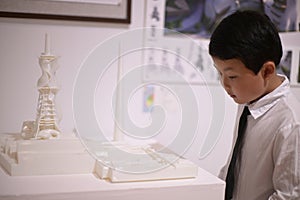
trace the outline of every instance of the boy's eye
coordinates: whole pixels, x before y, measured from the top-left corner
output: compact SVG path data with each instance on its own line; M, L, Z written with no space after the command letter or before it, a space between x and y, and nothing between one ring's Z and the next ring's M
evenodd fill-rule
M236 76L229 76L230 79L234 79L238 77Z

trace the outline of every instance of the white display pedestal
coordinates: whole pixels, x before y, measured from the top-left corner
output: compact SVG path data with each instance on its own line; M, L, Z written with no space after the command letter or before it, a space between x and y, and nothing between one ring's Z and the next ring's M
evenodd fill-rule
M153 181L171 179L195 178L198 173L198 167L193 163L185 159L179 157L175 154L171 152L158 152L150 146L133 146L123 142L114 143L105 143L93 142L94 146L94 153L100 154L99 158L102 162L94 160L81 143L76 136L64 136L60 138L43 140L31 139L26 140L22 138L20 134L2 134L0 137L0 164L7 173L12 176L56 175L79 174L87 174L94 173L102 179L107 179L113 182ZM122 155L115 149L121 149L129 154ZM130 169L131 171L125 170Z
M225 183L209 173L200 168L199 167L197 178L193 179L171 180L145 182L113 183L102 180L91 174L63 175L39 176L10 176L1 169L0 170L0 200L7 200L25 199L36 200L54 200L61 199L65 200L69 199L74 200L97 200L101 199L110 200L133 200L137 199L150 200L164 200L168 199L175 200L181 200L185 199L192 200L197 200L201 199L206 200L223 200L224 198Z
M95 161L85 149L79 139L72 135L68 136L65 135L58 139L38 140L33 139L31 140L26 140L22 139L20 134L0 134L0 165L12 176L22 176L45 175L70 174L86 174L93 173L95 165Z

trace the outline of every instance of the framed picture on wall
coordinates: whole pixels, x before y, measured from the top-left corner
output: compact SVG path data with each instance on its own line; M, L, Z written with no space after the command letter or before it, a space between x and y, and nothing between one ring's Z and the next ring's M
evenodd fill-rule
M298 71L297 82L300 86L300 59L298 61ZM298 55L299 57L300 58L300 50Z
M203 79L195 78L194 73L190 71L176 70L177 69L186 69L186 67L178 68L179 64L178 59L170 57L170 53L174 52L178 55L183 56L200 72L206 83L212 84L219 83L218 75L213 66L213 63L208 53L208 42L212 32L222 19L237 10L254 10L267 14L280 32L288 32L299 31L299 14L300 2L296 0L284 1L274 1L270 0L264 1L236 1L232 0L216 1L205 0L201 1L177 0L147 0L145 25L152 29L145 34L145 43L147 47L159 47L168 51L149 51L145 53L144 59L146 63L153 63L153 61L167 67L150 67L145 70L144 78L147 80L162 80L174 82L179 82L171 77L169 72L173 71L181 73L190 83L200 84L203 83ZM290 78L292 84L296 84L295 73L295 61L298 56L293 50L288 50L284 52L282 61L279 67L278 72L283 74ZM188 37L191 38L200 45L191 45L189 41L184 39ZM187 37L181 36L186 35Z
M282 74L286 76L290 79L291 79L292 64L292 60L293 52L292 50L285 50L284 49L283 54L280 64L277 67L277 73Z
M212 32L223 18L237 10L254 10L268 15L271 20L280 32L284 32L299 31L299 21L298 14L299 2L298 0L280 1L269 0L261 1L240 1L228 0L218 1L204 0L200 1L180 0L165 0L165 28L178 31L182 33L195 35L196 37L209 38Z
M290 81L290 84L293 86L300 86L300 49L297 47L284 47L283 52L283 54L280 63L277 67L277 73L287 76Z
M292 85L299 87L300 87L300 49L297 49L294 54L295 56L295 65L294 74L295 74L293 78L294 79L293 83L294 81L294 85L292 82Z
M208 53L208 48L209 40L205 38L197 38L177 30L166 29L165 25L167 0L148 0L146 7L146 17L145 21L147 29L145 32L145 47L147 47L144 53L144 64L148 66L144 71L143 81L155 81L179 84L187 83L190 84L219 84L218 74L213 65L212 60Z
M130 23L131 11L131 0L0 0L0 17L19 18L51 19L58 20L86 21L100 22L121 23Z

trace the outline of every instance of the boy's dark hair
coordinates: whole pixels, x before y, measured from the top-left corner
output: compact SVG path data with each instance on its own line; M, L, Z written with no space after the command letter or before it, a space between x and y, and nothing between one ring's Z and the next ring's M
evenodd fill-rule
M277 67L282 57L282 47L279 35L277 29L271 21L266 15L253 11L247 11L238 11L223 19L214 31L211 37L209 45L209 54L222 60L233 59L233 58L241 60L249 70L252 70L256 75L266 61L273 61Z

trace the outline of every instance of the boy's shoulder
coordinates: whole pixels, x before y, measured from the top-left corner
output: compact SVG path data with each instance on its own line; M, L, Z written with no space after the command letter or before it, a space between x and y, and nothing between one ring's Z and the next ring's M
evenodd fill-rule
M300 124L300 100L296 98L296 97L292 92L288 92L286 96L279 101L274 106L274 114L279 118L280 118L283 125L292 124Z
M297 118L299 123L300 123L300 94L298 99L297 97L296 97L294 93L290 92L284 100L285 100L285 103L288 108L295 116L293 117Z

